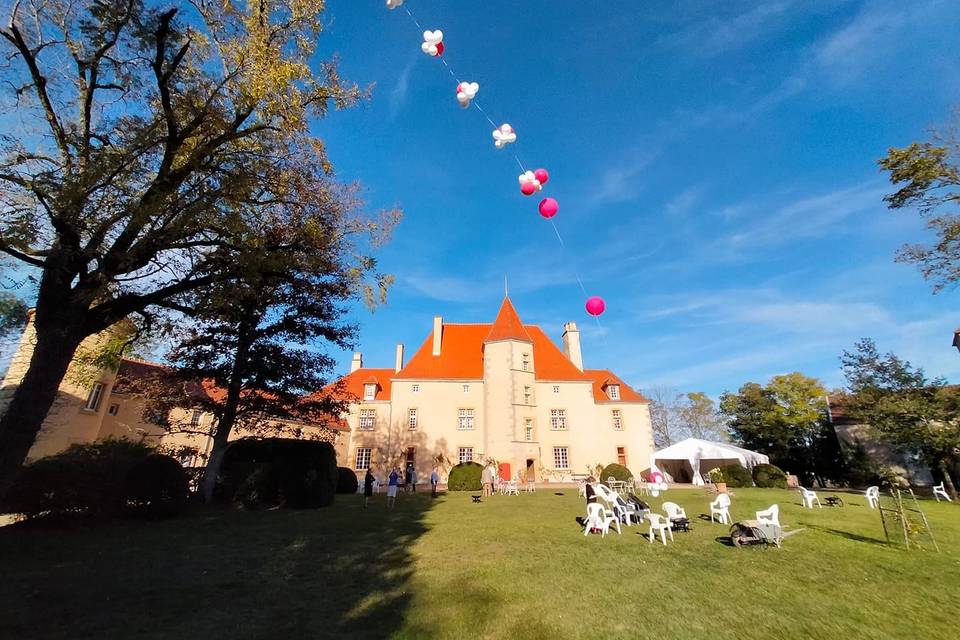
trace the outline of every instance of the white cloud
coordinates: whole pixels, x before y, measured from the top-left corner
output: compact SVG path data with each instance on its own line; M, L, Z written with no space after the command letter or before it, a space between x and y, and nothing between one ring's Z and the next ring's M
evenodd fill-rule
M708 18L690 24L680 30L661 39L660 44L673 48L691 52L699 56L713 56L741 48L772 33L786 23L785 19L791 7L796 4L796 0L781 0L774 2L765 2L754 6L743 12L728 16L713 15Z
M416 59L411 59L403 69L400 74L389 96L389 111L391 120L395 117L406 104L409 91L409 86L410 76Z

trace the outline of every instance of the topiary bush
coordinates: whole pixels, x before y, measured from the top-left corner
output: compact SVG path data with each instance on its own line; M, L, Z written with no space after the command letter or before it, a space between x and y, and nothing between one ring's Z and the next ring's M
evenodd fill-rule
M152 517L171 517L180 513L188 501L189 495L189 481L186 471L178 461L168 455L152 454L133 466L127 474L125 486L125 495L128 507Z
M728 486L732 488L749 487L753 484L750 472L745 468L737 464L731 464L722 466L718 468L719 473L723 480L718 480L714 479L714 482L725 482ZM715 474L710 475L715 478Z
M775 465L769 464L758 464L752 468L752 478L755 485L761 488L776 488L787 489L787 482L785 472Z
M481 489L481 484L482 466L474 462L468 462L455 465L451 470L448 479L448 491L476 491Z
M47 517L56 518L81 516L92 517L106 517L120 514L126 507L127 477L131 469L151 455L154 451L148 444L119 439L108 439L88 444L77 444L58 454L40 459L23 467L8 492L2 506L5 511L24 514L28 518Z
M626 481L633 477L633 475L627 467L614 463L608 465L602 469L600 477L597 479L601 482L606 482L609 477L613 477L619 481Z
M330 506L334 501L338 479L335 453L332 445L326 442L271 438L260 439L248 438L233 442L225 452L218 483L217 498L250 508L272 507L280 505L293 508L310 508Z
M336 493L341 494L346 494L357 493L359 486L359 482L357 476L353 470L346 467L337 467L338 475Z

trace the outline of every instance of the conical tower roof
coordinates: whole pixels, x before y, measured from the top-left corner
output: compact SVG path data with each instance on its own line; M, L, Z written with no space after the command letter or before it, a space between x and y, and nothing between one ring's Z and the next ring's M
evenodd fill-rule
M516 340L533 343L532 339L524 327L509 297L505 297L497 316L484 342L490 342L508 340Z

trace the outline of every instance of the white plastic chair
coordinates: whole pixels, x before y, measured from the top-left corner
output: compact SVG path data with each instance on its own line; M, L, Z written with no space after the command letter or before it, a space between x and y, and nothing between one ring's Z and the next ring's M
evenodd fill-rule
M505 483L505 491L504 489L506 495L514 495L518 496L520 495L517 481L513 480Z
M609 531L611 524L615 525L619 534L620 528L616 516L611 513L598 503L591 503L587 505L587 516L584 525L584 536L586 536L595 529L600 531L603 538Z
M768 522L780 527L779 514L779 506L775 504L765 510L756 512L756 520L763 522Z
M671 540L674 541L670 521L662 515L654 513L651 513L646 516L650 524L648 536L651 545L655 538L655 534L658 530L664 547L666 544L666 536L669 535Z
M671 521L682 518L687 518L684 509L677 504L672 502L664 502L662 506L667 515L667 518Z
M586 497L586 481L578 480L577 479L578 497Z
M721 493L714 501L710 503L710 508L711 522L713 522L715 516L717 516L721 524L730 524L730 518L729 509L731 502L729 495L725 493Z
M641 519L637 512L635 506L628 502L618 495L617 495L614 502L613 507L614 514L623 522L629 526L631 525L631 520L635 520L638 524L641 520Z
M528 493L532 493L536 492L536 484L534 480L528 480L526 486L526 492ZM585 492L584 490L584 494L585 496Z
M938 485L933 487L933 495L938 503L940 500L941 496L949 502L953 502L951 498L945 490L945 486L943 482Z
M878 508L879 500L879 486L870 486L865 492L865 496L868 503L869 508L874 509Z
M802 487L799 487L799 491L802 497L805 508L813 509L813 502L816 501L818 507L822 508L822 504L820 502L816 492L806 489Z

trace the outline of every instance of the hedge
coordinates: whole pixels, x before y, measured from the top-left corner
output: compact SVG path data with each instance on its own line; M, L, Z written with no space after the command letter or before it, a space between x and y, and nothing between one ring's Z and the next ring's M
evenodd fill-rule
M448 481L448 491L476 491L481 489L481 479L483 467L479 464L474 462L456 464L450 471Z
M619 481L626 481L632 478L634 476L626 466L614 463L604 467L598 480L601 482L607 482L608 477L613 477Z
M327 507L333 504L338 480L335 452L332 445L326 442L270 438L261 439L247 438L231 443L224 455L217 492L218 499L253 509L280 506L299 508Z
M337 470L338 475L336 493L341 494L348 494L357 493L359 486L359 482L356 474L352 469L345 467L338 467Z
M752 468L752 476L754 484L758 487L763 488L776 488L787 489L787 482L785 472L775 465L769 464L758 464Z
M126 498L128 507L152 517L171 517L180 513L188 501L189 495L189 481L186 471L178 461L168 455L152 454L132 467L126 477Z
M718 468L722 479L714 481L724 482L731 488L749 487L753 484L750 472L745 468L738 464L731 464L722 466Z

